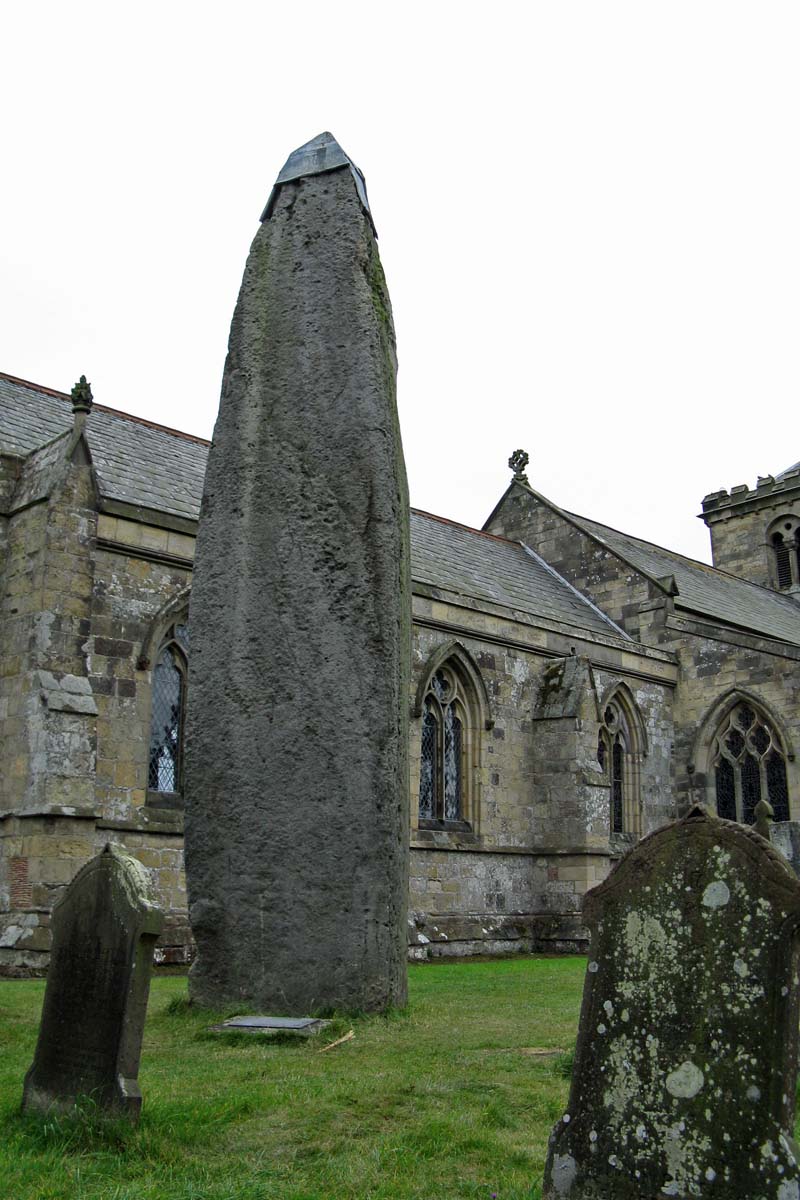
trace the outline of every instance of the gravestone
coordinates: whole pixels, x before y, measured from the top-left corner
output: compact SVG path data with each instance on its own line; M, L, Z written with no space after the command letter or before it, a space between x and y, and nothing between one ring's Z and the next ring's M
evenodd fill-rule
M708 1197L717 1200L799 1200L800 1170L793 1140L798 1032L798 927L800 923L800 884L777 853L752 829L714 817L698 805L684 818L645 838L585 900L584 917L593 932L568 1109L552 1132L545 1175L544 1200L664 1200L668 1197Z
M101 1111L137 1120L142 1102L137 1077L155 941L163 925L163 915L152 898L146 871L136 859L112 844L82 868L56 904L52 914L52 949L35 1058L24 1080L23 1108L29 1111L67 1110L86 1097Z
M408 864L407 672L410 659L410 613L408 501L395 398L395 343L391 309L361 175L329 133L322 135L292 154L277 180L250 252L231 329L219 411L205 479L191 595L192 654L188 695L185 844L189 913L198 953L189 978L192 1001L214 1007L245 1001L262 1013L301 1016L332 1009L376 1011L405 1003Z

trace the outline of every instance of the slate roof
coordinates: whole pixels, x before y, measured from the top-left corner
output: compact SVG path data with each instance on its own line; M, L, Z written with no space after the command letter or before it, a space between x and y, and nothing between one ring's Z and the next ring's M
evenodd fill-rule
M794 644L800 644L800 606L789 597L647 542L583 517L574 517L578 523L624 558L633 566L658 579L673 574L679 593L675 598L675 608L690 611L739 628Z
M531 555L518 543L478 531L417 510L411 512L412 577L414 581L539 616L554 621L618 637L626 636L537 557Z
M416 582L578 628L617 637L627 636L539 559L515 543L421 512L412 510L412 578ZM140 508L165 512L191 520L198 519L209 442L95 404L87 418L86 433L102 498L125 502ZM0 452L25 457L70 430L73 422L71 403L68 396L0 374Z
M96 404L87 418L86 434L102 496L196 521L199 512L208 447L207 442ZM0 375L0 452L24 456L71 428L73 421L71 402L65 395Z

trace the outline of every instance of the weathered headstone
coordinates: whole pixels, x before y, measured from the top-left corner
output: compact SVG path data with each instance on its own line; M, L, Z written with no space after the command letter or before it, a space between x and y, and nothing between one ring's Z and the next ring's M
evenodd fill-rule
M137 1120L143 1102L137 1079L155 941L163 925L163 915L153 899L146 871L132 856L111 844L82 868L56 904L52 916L53 941L37 1047L24 1083L23 1108L36 1111L69 1110L82 1098L88 1098L100 1110Z
M777 853L752 829L719 819L697 806L685 818L646 837L586 899L584 916L593 931L569 1106L552 1133L545 1177L544 1200L656 1200L706 1196L715 1200L799 1200L800 1169L791 1135L794 1121L798 1031L798 927L800 923L800 884Z
M333 1009L382 1010L406 997L405 934L408 873L407 675L410 622L407 491L395 401L395 341L389 301L361 175L328 133L293 153L279 176L250 252L232 325L220 406L205 482L191 599L192 659L190 671L186 784L186 860L191 922L198 950L189 985L193 1001L211 1006L244 1000L265 1013L303 1015Z

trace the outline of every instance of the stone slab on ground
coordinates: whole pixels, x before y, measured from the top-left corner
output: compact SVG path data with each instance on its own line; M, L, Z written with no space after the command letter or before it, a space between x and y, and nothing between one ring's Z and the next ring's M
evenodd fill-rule
M52 910L53 943L37 1046L24 1086L23 1109L36 1111L67 1110L84 1101L96 1110L137 1120L143 1102L137 1080L155 942L163 925L163 915L155 903L147 872L134 857L111 844L81 869Z
M750 828L717 818L698 806L684 818L647 837L621 861L605 882L587 894L583 915L593 931L568 1110L552 1131L545 1175L544 1200L664 1200L668 1197L708 1197L714 1200L800 1200L800 1169L791 1135L794 1125L798 1038L798 928L800 924L800 883L770 844Z
M258 1035L270 1036L279 1033L286 1033L304 1037L313 1036L319 1033L331 1023L329 1020L308 1017L298 1018L262 1016L245 1016L230 1018L219 1024L209 1027L214 1032L222 1033L231 1032L242 1032Z

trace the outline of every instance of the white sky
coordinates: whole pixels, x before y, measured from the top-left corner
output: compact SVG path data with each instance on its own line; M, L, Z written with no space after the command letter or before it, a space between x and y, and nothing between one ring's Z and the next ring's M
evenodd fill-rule
M394 308L400 357L399 402L412 504L480 526L511 478L505 462L517 446L529 450L531 484L567 508L698 557L708 557L706 529L695 517L704 493L778 472L800 458L796 421L800 300L800 5L772 0L639 0L359 3L204 3L167 0L130 5L60 1L1 6L0 369L64 391L86 372L97 401L204 436L213 429L229 325L246 254L274 178L291 150L329 128L365 173Z

